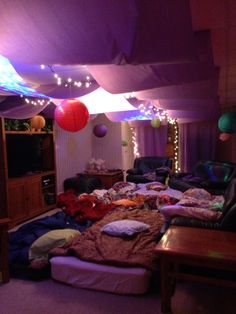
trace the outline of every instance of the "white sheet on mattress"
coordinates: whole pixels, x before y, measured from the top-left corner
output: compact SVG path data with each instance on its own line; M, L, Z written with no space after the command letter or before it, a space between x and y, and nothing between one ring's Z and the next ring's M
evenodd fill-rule
M76 287L110 292L120 294L141 294L147 292L150 282L151 272L142 268L126 268L103 265L87 262L72 256L60 256L51 258L51 275L53 279L69 284Z

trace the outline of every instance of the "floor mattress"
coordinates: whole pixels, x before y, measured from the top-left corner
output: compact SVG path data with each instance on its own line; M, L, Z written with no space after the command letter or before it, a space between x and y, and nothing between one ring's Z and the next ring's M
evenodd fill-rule
M97 290L110 292L118 294L142 294L148 291L151 276L151 272L142 268L127 268L110 266L92 263L84 261L72 256L59 256L51 258L51 275L53 279L76 287Z

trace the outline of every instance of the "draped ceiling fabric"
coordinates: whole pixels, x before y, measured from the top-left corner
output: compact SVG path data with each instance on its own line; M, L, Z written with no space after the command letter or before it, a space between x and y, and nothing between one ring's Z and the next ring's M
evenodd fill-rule
M219 76L219 69L214 66L212 54L211 35L208 31L193 32L192 25L192 19L189 0L174 0L170 1L162 0L121 0L117 1L105 0L49 0L45 1L39 0L0 0L0 7L1 16L0 23L0 54L9 59L15 69L27 84L46 97L61 99L76 97L82 98L93 94L99 87L113 94L132 93L137 102L152 103L157 107L165 109L171 117L177 118L179 123L185 123L212 120L216 121L219 116L219 104L217 95ZM28 106L24 103L14 101L10 98L0 102L0 115L13 118L18 117L26 118L38 113L39 107ZM52 71L58 72L64 80L70 78L77 81L85 81L86 76L90 76L91 83L89 88L65 87L64 84L58 86ZM0 95L5 96L10 95L11 91L2 88L0 79ZM94 108L93 113L105 112L105 105L100 102L100 109ZM110 113L113 119L121 118L122 114L116 115ZM41 63L47 67L42 71L40 67ZM133 109L128 108L130 117ZM156 131L150 127L151 132ZM17 93L12 91L12 95Z
M27 64L54 64L67 65L90 64L122 64L127 63L132 64L192 61L196 58L194 48L189 1L185 0L170 1L162 0L155 1L129 0L112 1L108 0L72 0L68 1L60 0L50 0L46 1L38 0L31 1L25 0L1 0L0 5L1 18L0 23L1 40L0 53L12 61Z
M26 119L31 118L39 113L44 110L47 106L47 104L42 105L36 105L36 106L32 104L26 103L24 99L18 96L7 96L6 99L1 102L0 103L0 117L10 118L15 119Z
M135 92L135 96L139 101L146 100L156 101L165 99L165 106L168 111L168 101L179 100L187 100L186 113L188 120L209 119L208 113L200 115L195 108L195 99L204 99L204 103L217 103L218 69L214 66L211 47L210 35L209 31L193 32L189 0L175 0L171 1L161 0L152 1L134 0L122 0L118 1L102 0L75 0L65 1L61 0L33 1L1 0L0 5L1 16L0 23L0 54L8 58L25 82L31 86L38 92L50 97L61 99L80 97L93 92L100 86L107 91L114 94ZM69 89L63 85L58 86L53 76L52 69L65 79L70 77L74 80L84 80L88 74L91 78L91 84L89 88L78 88L73 86ZM179 110L172 107L172 114L178 114ZM42 72L40 64L47 65Z

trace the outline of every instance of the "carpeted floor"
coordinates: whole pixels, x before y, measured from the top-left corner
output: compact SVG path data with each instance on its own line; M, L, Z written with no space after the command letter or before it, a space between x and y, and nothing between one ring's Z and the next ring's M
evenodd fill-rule
M160 294L157 288L145 295L135 296L124 296L82 289L74 288L61 283L56 282L50 279L38 282L29 281L25 281L17 279L12 279L8 284L0 285L0 313L3 314L155 314L161 313L160 306ZM172 306L173 314L232 314L236 313L236 289L225 288L193 283L186 283L182 282L177 284L175 293L172 299Z

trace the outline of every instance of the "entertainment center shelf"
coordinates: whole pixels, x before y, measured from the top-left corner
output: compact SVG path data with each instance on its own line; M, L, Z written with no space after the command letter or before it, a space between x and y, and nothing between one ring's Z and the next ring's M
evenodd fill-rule
M32 218L56 207L56 177L55 154L54 129L49 131L15 130L5 130L4 118L0 118L0 183L0 218L6 217L10 218L10 228L22 222Z
M32 131L28 130L30 131L5 131L5 134L27 134L31 135L44 134L53 134L53 132L49 131L51 132L41 131Z

